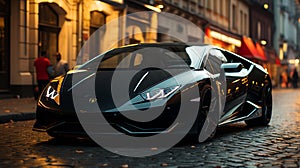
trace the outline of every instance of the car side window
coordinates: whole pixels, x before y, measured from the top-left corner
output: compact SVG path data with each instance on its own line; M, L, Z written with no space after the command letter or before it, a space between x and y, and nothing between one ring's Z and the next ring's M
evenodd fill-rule
M211 49L208 54L207 59L205 63L204 68L212 74L219 74L220 72L220 68L222 63L227 62L227 60L225 56L224 56L220 50L215 49Z
M229 53L231 52L224 51L222 52L226 58L228 63L242 63L244 67L244 68L249 69L251 65L252 64L247 61L243 59L236 56L236 55Z
M137 53L134 58L133 63L133 67L139 66L142 62L143 60L143 55L139 53Z
M132 53L128 52L123 52L125 53L119 53L115 55L112 56L108 56L108 58L104 57L101 61L98 68L103 69L107 69L124 68L129 68L131 59L132 59Z

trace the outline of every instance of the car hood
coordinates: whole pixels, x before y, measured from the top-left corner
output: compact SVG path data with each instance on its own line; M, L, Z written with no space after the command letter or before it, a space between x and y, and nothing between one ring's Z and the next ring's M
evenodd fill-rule
M196 79L190 75L194 75L194 71L185 69L172 69L164 70L156 68L150 68L138 71L134 70L105 70L94 72L83 70L77 70L69 72L65 77L64 83L61 92L61 101L68 105L74 99L80 99L80 102L84 101L88 104L93 102L97 102L101 111L111 111L114 109L122 107L129 102L140 104L147 102L146 100L142 98L141 93L153 89L170 87L171 86L178 86L182 87L191 82L195 82ZM163 103L168 100L165 99L160 102Z

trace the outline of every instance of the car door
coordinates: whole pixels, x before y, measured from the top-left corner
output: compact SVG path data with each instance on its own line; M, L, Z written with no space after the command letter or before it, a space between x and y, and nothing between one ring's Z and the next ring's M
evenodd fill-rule
M224 111L223 112L226 98L225 94L227 89L226 82L225 74L221 67L222 64L227 62L226 58L219 49L215 48L211 48L213 49L210 49L206 58L205 59L204 66L203 68L209 73L210 79L210 83L212 90L211 95L212 93L211 98L210 111L214 111L215 115L216 114L215 112L219 111L219 116L223 115Z
M250 71L251 67L248 62L227 51L226 51L221 52L226 56L227 62L228 64L232 63L232 65L238 65L242 66L234 70L225 72L227 87L226 97L226 101L224 109L224 114L221 118L221 122L223 122L227 119L227 122L233 121L241 117L239 112L242 111L243 106L247 96L248 80L248 75Z

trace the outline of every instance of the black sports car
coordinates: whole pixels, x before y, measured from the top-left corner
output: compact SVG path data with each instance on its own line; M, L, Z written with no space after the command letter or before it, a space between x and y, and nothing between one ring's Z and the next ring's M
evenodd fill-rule
M272 111L272 87L269 75L262 67L238 55L217 47L208 45L198 45L175 43L161 43L159 44L139 44L113 49L94 58L63 76L57 77L48 84L39 98L36 113L36 121L33 127L33 131L44 131L54 137L79 137L94 134L101 135L110 134L123 134L131 136L144 137L166 133L188 133L188 135L199 135L209 128L211 129L203 139L209 139L217 126L242 121L252 126L257 125L265 126L270 122Z

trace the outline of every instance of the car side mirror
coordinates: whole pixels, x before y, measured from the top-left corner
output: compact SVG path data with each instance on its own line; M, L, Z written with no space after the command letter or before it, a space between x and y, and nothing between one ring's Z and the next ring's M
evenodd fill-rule
M221 66L222 70L223 68L225 72L240 72L244 67L242 63L223 63Z

